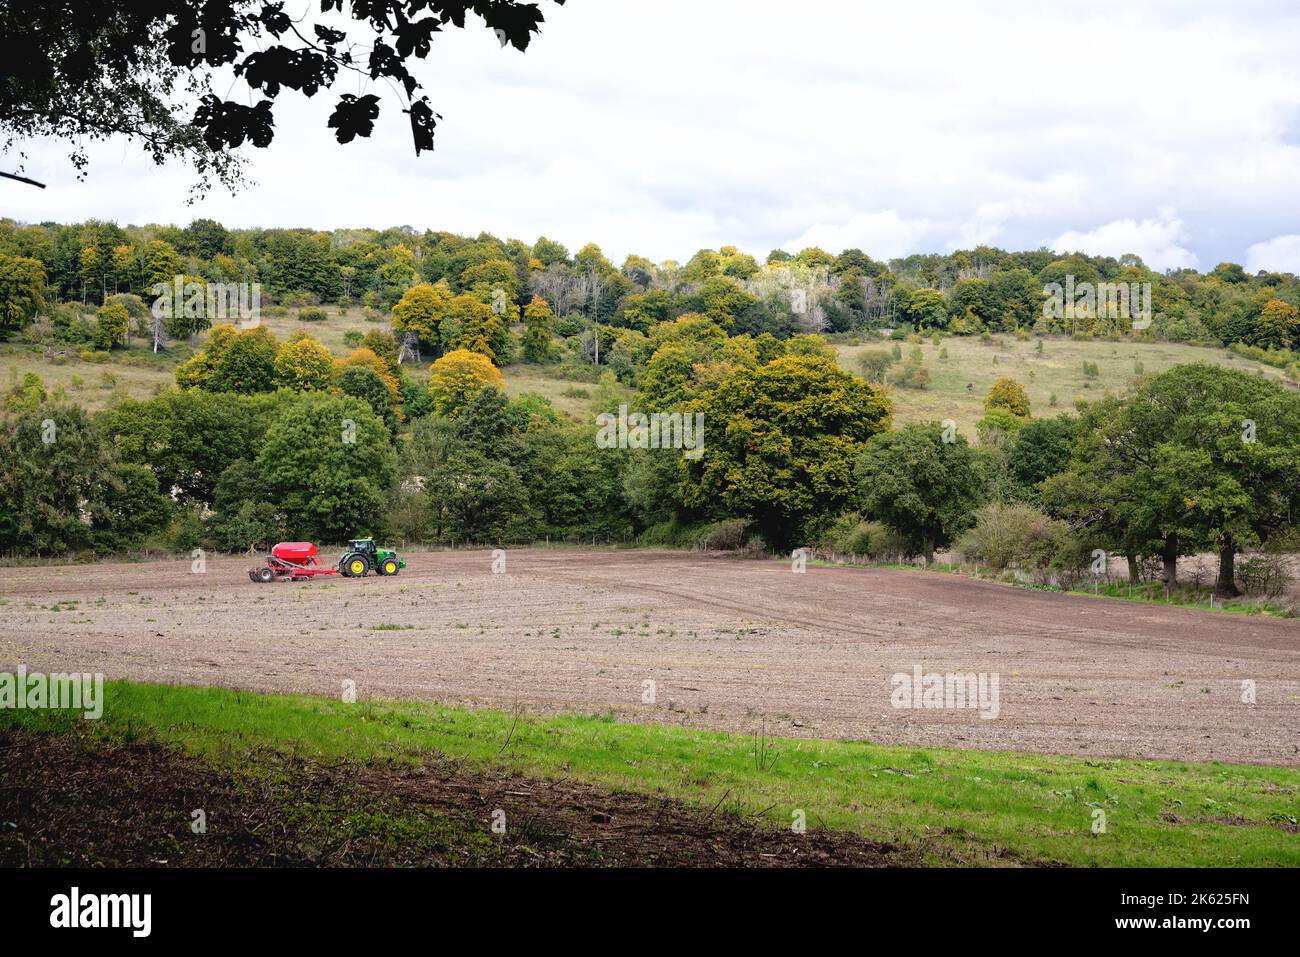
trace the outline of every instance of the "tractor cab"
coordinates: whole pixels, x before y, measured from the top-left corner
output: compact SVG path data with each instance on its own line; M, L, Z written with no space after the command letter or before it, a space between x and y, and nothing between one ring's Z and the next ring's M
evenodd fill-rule
M373 539L369 538L351 540L348 544L348 551L368 556L373 561L376 554L376 547Z

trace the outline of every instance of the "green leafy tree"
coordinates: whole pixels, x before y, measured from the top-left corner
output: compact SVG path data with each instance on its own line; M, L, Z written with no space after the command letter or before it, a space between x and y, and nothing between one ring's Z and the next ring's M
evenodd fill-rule
M1177 556L1207 545L1220 554L1215 593L1224 599L1240 593L1235 580L1235 557L1242 548L1263 545L1292 528L1300 501L1300 442L1293 425L1300 413L1300 398L1264 378L1208 364L1196 363L1177 366L1147 380L1127 400L1108 398L1085 408L1069 471L1044 483L1045 501L1080 525L1091 524L1097 535L1119 543L1129 555L1160 554L1164 559L1166 583L1175 584Z
M513 303L518 298L519 288L518 278L514 264L507 259L494 258L467 267L460 275L460 288L489 305L498 300Z
M566 247L562 244L548 239L543 236L538 238L532 249L532 256L544 267L557 263L563 264L568 262L568 252Z
M264 278L271 290L279 294L291 292L308 292L314 294L321 302L337 300L342 289L342 278L329 235L306 230L271 230L265 238Z
M647 408L659 409L680 406L694 395L693 382L695 359L691 351L682 343L668 342L656 350L647 363L639 385L642 402Z
M448 305L442 328L444 345L448 351L469 350L486 356L497 365L508 364L510 357L510 343L509 332L500 316L494 313L490 306L471 295L463 294L453 298Z
M1276 299L1272 299L1265 303L1260 312L1256 344L1263 346L1272 346L1283 349L1289 349L1300 343L1300 310L1290 303Z
M1054 417L1033 420L1017 431L1006 449L1006 458L1011 477L1020 487L1027 498L1036 500L1038 486L1045 480L1066 470L1069 465L1071 447L1077 433L1077 420L1067 414Z
M361 347L369 349L381 359L388 368L388 372L393 376L397 376L399 372L399 362L400 346L393 334L383 330L371 330L362 337Z
M445 280L434 284L425 283L411 286L392 308L392 322L394 330L403 335L410 334L416 336L420 343L432 349L438 349L442 342L441 324L453 295Z
M489 545L526 541L532 537L533 529L528 490L510 463L490 458L476 449L465 447L456 450L429 470L424 488L429 503L433 541L450 544L473 543Z
M379 517L398 468L388 429L365 402L352 397L308 394L285 410L268 431L254 464L265 479L267 496L284 518L286 534L297 538L335 542L378 532Z
M166 522L167 507L149 470L120 463L108 434L79 407L48 403L37 410L10 417L0 429L0 549L47 555L97 547L111 549L132 545Z
M945 329L949 322L949 312L948 303L942 292L936 289L923 288L913 291L907 298L902 310L903 318L917 329Z
M45 304L46 273L41 261L32 258L0 254L0 335L13 333L22 329L33 320L38 312Z
M172 499L160 492L157 481L151 469L143 465L118 462L105 473L89 504L88 510L95 550L105 553L113 553L138 546L149 535L166 527L172 511Z
M380 417L388 428L395 434L399 423L399 414L393 394L378 373L368 366L353 365L342 368L335 381L336 386L341 393L363 400Z
M703 280L700 288L689 300L690 309L706 316L725 330L731 330L746 313L758 304L758 298L743 290L735 279L720 275Z
M975 320L973 324L974 329L992 328L996 329L1001 328L1002 311L991 280L986 278L966 277L957 280L949 296L949 312L954 316L972 315Z
M1188 524L1219 552L1220 566L1215 591L1222 598L1240 593L1235 581L1235 556L1242 548L1264 544L1291 528L1300 503L1300 439L1294 425L1300 418L1300 397L1261 377L1199 362L1169 369L1141 386L1129 404L1130 421L1137 434L1152 439L1156 454L1147 470L1138 471L1160 489L1178 488Z
M546 300L538 296L534 296L524 310L525 330L522 347L524 361L532 363L543 363L550 357L553 347L553 332L555 316Z
M214 327L205 347L176 369L176 381L183 388L198 387L209 391L251 394L274 390L277 381L276 362L279 348L274 336L266 327L260 326L240 331L226 323Z
M884 383L889 369L895 360L890 351L883 349L866 349L859 355L859 365L864 376L873 383Z
M169 289L174 287L175 277L183 274L183 266L180 256L172 245L164 240L155 239L146 243L143 249L143 285L142 292L152 297L162 293L154 291L154 286L165 286Z
M242 458L232 463L218 478L213 491L212 512L208 520L208 528L213 541L218 548L229 551L239 551L256 546L267 548L280 538L280 522L274 506L269 502L265 478L250 459Z
M1021 329L1032 329L1040 316L1043 297L1042 285L1026 267L996 270L990 278L991 302L995 317L995 328L1008 330Z
M127 334L130 316L123 304L114 302L99 307L96 313L95 344L97 349L110 350L115 346L123 344Z
M275 395L235 396L192 389L167 391L147 401L127 400L100 415L105 428L112 436L122 460L151 467L160 489L175 492L179 501L211 503L216 481L231 464L254 453L278 410L280 401Z
M854 475L863 511L876 518L904 539L912 555L922 555L928 565L933 562L935 549L948 545L972 523L983 479L973 450L962 435L947 436L939 423L919 423L873 437L855 463Z
M869 438L888 427L891 410L887 397L860 378L843 371L830 359L812 356L787 356L755 369L740 369L690 408L703 414L704 452L698 459L684 459L683 501L690 507L719 507L729 514L751 519L770 543L784 548L811 531L811 524L839 512L848 501L853 489L852 465Z
M593 442L591 428L573 427L569 428L546 428L526 433L521 439L525 448L520 471L537 515L536 535L561 540L597 541L622 540L631 535L634 524L628 512L622 489L622 476L627 457L624 450L600 448Z

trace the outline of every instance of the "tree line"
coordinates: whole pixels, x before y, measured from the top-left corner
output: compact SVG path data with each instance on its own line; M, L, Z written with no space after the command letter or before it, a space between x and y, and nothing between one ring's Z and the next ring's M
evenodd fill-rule
M1300 280L1288 273L1247 274L1240 265L1223 262L1205 274L1189 269L1156 273L1135 256L1108 257L1040 250L1013 252L987 247L877 261L860 250L773 250L763 262L733 247L700 250L684 262L659 262L631 253L617 266L593 243L571 254L564 245L543 237L534 242L397 227L381 230L229 229L207 218L185 226L125 226L93 220L77 224L25 224L0 219L0 322L8 333L18 332L40 314L43 302L99 306L117 293L149 298L152 287L180 276L198 283L260 283L265 305L357 304L384 315L415 285L434 285L451 298L466 294L490 306L502 296L509 308L522 311L535 296L545 299L556 314L591 324L591 357L617 329L645 333L655 324L688 313L706 314L731 334L847 333L886 328L971 334L1023 330L1096 337L1130 335L1285 352L1300 344ZM1149 326L1112 313L1094 295L1064 316L1044 309L1046 287L1068 285L1072 288L1151 284ZM54 309L55 331L70 336L68 318ZM191 328L179 326L172 337L183 339L204 328L202 321Z
M617 269L592 245L573 255L548 239L528 245L405 230L330 235L288 230L232 231L198 220L183 230L122 232L129 241L170 246L167 268L208 281L231 275L266 276L269 309L299 302L303 327L281 342L267 328L215 324L175 368L175 387L89 416L30 376L8 389L0 462L0 547L18 551L117 550L145 543L240 550L286 537L333 541L368 533L410 542L493 545L556 540L765 547L825 546L852 553L925 557L949 546L995 565L1014 565L1068 578L1095 564L1097 552L1125 555L1134 575L1153 560L1174 586L1179 557L1208 549L1220 554L1219 594L1236 594L1235 558L1241 551L1288 546L1295 525L1300 448L1288 422L1300 421L1296 394L1265 378L1196 363L1140 379L1132 391L1037 419L1020 384L1003 378L989 391L976 443L943 422L893 427L894 394L869 353L861 376L841 367L829 342L837 292L856 275L881 292L851 328L891 328L916 351L922 338L989 327L1050 332L1042 320L980 312L968 299L973 282L1030 292L1005 276L1024 269L1034 282L1087 265L1100 277L1141 269L1140 263L993 251L876 263L857 253L773 253L763 265L732 248L698 253L683 265L630 258ZM540 394L506 395L515 362L535 364L573 382L598 411L679 412L703 417L703 455L657 447L598 447L592 421L572 421ZM58 261L27 256L82 227L14 227L5 234L11 260L34 260L65 293L93 280L107 297L136 296L151 275L59 273ZM322 288L389 324L347 334L348 351L338 356L308 332ZM1190 283L1250 302L1294 294L1294 277L1245 276L1223 267ZM926 289L943 299L948 325L901 314ZM55 334L48 296L11 337ZM1205 328L1228 328L1223 312L1187 308ZM286 242L308 244L320 255L277 260ZM236 273L210 271L228 258Z

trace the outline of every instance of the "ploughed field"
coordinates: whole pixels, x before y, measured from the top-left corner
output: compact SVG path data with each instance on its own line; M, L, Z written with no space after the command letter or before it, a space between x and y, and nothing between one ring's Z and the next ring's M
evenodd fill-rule
M397 578L332 576L301 583L254 584L246 574L251 558L210 558L200 574L184 561L0 569L0 670L101 672L112 678L330 695L355 687L356 698L410 698L540 712L612 713L620 719L781 736L866 739L882 743L1056 753L1300 765L1300 622L1043 592L918 571L816 567L796 575L788 562L738 559L680 552L523 549L506 552L503 571L486 550L402 553L410 565ZM963 673L986 676L984 708L895 708L893 674ZM1253 682L1254 703L1245 700L1244 682Z

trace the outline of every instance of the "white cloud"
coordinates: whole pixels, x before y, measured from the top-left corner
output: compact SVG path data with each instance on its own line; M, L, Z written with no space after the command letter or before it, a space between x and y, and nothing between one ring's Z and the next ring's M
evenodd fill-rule
M1300 234L1284 234L1265 241L1256 243L1248 247L1245 268L1248 273L1254 274L1261 270L1277 272L1287 272L1300 275Z
M1189 239L1186 228L1173 209L1162 209L1156 217L1138 221L1128 218L1111 221L1086 232L1070 231L1064 232L1048 245L1060 253L1085 252L1089 254L1118 257L1127 253L1134 253L1140 256L1148 267L1159 271L1197 266L1197 256L1181 244Z
M904 256L920 249L920 239L930 230L930 224L924 220L906 221L893 209L874 213L852 215L840 223L818 223L810 227L797 237L782 244L782 248L794 253L811 245L835 252L856 247L881 260Z
M973 247L995 243L998 237L1004 233L1007 221L1010 215L1010 204L1003 202L982 204L968 220L962 224L958 237L944 244L948 250Z

